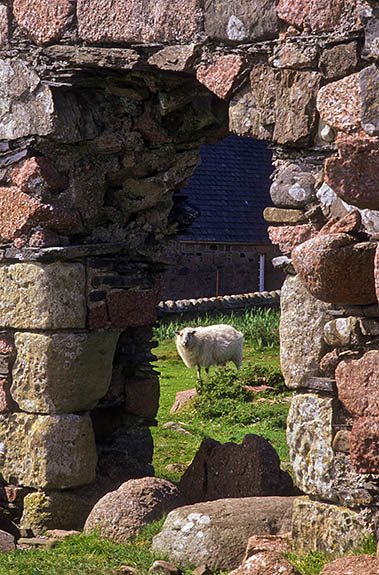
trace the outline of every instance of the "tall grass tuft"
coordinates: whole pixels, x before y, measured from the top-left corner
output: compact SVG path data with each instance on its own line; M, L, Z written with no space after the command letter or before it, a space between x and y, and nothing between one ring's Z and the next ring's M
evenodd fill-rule
M210 421L221 420L223 425L252 425L268 418L272 429L285 429L289 403L282 400L289 394L284 391L284 382L280 370L251 364L248 364L239 371L232 368L218 368L201 383L197 384L198 395L195 401L196 415L201 420ZM272 402L253 401L251 393L248 386L256 386L264 383L272 388ZM267 397L267 392L263 392L263 396Z
M187 320L182 316L176 317L170 321L166 322L161 322L158 326L154 328L154 338L160 342L173 339L175 335L175 331L189 326L191 327L206 326L223 323L231 325L244 334L244 338L254 349L259 350L267 348L272 348L274 349L279 347L279 328L280 310L276 308L265 308L257 307L246 310L244 314L231 313L230 315L223 314L199 316L191 320Z

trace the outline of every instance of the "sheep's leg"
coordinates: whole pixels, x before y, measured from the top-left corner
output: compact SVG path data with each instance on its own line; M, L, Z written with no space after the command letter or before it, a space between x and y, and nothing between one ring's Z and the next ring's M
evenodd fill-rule
M242 357L240 357L236 360L232 360L235 365L238 371L241 368L242 364Z
M201 368L198 364L197 369L197 384L196 389L197 387L197 391L200 395L202 392L202 387L203 381L201 375Z
M205 370L207 377L209 376L209 367L206 367Z

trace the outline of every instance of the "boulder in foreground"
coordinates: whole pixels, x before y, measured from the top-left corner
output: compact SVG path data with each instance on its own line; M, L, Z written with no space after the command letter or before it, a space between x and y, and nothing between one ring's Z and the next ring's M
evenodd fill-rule
M179 508L169 513L161 531L153 540L153 548L155 552L167 554L170 560L184 566L191 564L197 566L204 564L211 568L217 568L223 570L229 570L237 568L243 560L249 537L253 535L287 533L291 527L292 512L294 497L273 497L253 497L221 499L214 501L203 502Z

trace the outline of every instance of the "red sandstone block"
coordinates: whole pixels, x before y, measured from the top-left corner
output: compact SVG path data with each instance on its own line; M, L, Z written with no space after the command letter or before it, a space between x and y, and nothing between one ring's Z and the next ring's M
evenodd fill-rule
M229 94L232 88L235 79L241 70L243 63L243 59L237 55L226 55L220 57L213 63L209 65L201 65L197 71L197 80L208 88L212 92L222 99L225 99Z
M77 14L79 34L82 39L94 43L131 43L140 42L147 43L151 42L180 43L194 41L196 34L200 31L202 18L201 8L199 0L127 0L78 0L77 7Z
M159 383L158 378L150 378L148 379L144 379L128 380L125 386L125 411L132 414L150 418L155 418L159 405Z
M379 417L379 350L372 350L367 352L358 360L351 359L344 360L339 363L335 373L336 384L338 389L338 397L345 407L347 411L356 417L365 416L374 416Z
M65 30L71 22L74 8L74 4L69 0L14 0L13 5L13 13L16 21L25 34L29 36L35 43L43 45L54 41L58 41Z
M16 237L13 242L13 246L18 249L20 249L26 246L27 242L27 239L24 237Z
M340 156L336 157L328 158L325 163L325 181L335 192L338 196L349 204L356 206L363 209L379 210L378 178L379 168L379 137L369 137L360 133L354 136L350 136L346 134L339 136L336 141Z
M352 556L340 558L326 564L319 575L378 575L379 569L379 564L377 559L371 555L360 555L358 556Z
M296 247L292 252L292 263L303 284L312 295L318 299L330 303L350 305L363 305L375 303L376 299L374 280L374 260L376 247L374 242L355 243L351 235L340 233L323 235L319 234Z
M325 354L320 361L320 368L323 373L328 376L333 378L335 374L335 371L338 365L339 361L339 354L337 349L333 349L333 350Z
M352 10L354 2L343 0L317 0L317 2L311 2L308 0L280 0L277 9L278 16L289 24L299 29L311 30L313 32L321 32L332 31L337 27L343 12L345 4L352 4L349 10Z
M107 302L111 324L113 327L120 328L135 327L153 323L156 318L156 308L157 302L154 290L136 290L112 290L107 295Z
M41 203L37 200L20 191L14 187L12 188L0 188L0 237L2 241L10 241L14 239L19 235L25 232L33 226L33 222L40 217L41 207Z
M290 252L297 246L311 238L317 234L317 230L310 224L301 224L303 225L289 226L281 226L275 227L271 226L268 228L268 232L270 240L274 245L278 245L280 250L284 253Z
M350 455L352 463L358 473L368 473L379 474L379 417L364 417L355 421L352 427L350 449Z
M304 20L309 10L309 2L306 0L280 0L277 9L278 17L290 24L300 29L303 27Z
M319 233L321 234L348 233L353 235L358 233L360 229L362 222L361 215L358 210L354 210L342 218L341 219L333 218L326 223L321 229Z
M63 190L67 184L66 180L55 168L48 158L44 157L34 157L26 160L12 171L11 176L12 182L23 192L42 198L45 192L57 193Z
M1 5L0 6L0 46L4 45L8 42L9 38L9 29L8 10L7 6Z
M41 202L37 199L22 192L15 187L9 188L2 187L0 190L0 237L1 241L9 242L23 234L29 233L34 226L45 226L54 230L59 233L68 234L78 233L83 229L79 216L76 211L72 211L61 208L57 208Z
M361 105L360 74L358 72L335 82L328 84L320 89L317 96L317 108L323 121L335 129L343 131L347 133L355 133L361 129L361 115L360 117Z

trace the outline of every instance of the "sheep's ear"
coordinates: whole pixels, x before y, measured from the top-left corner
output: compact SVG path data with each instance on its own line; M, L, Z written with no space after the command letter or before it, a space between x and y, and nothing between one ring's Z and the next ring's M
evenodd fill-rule
M181 334L179 333L181 332L176 330L174 333L177 335Z

